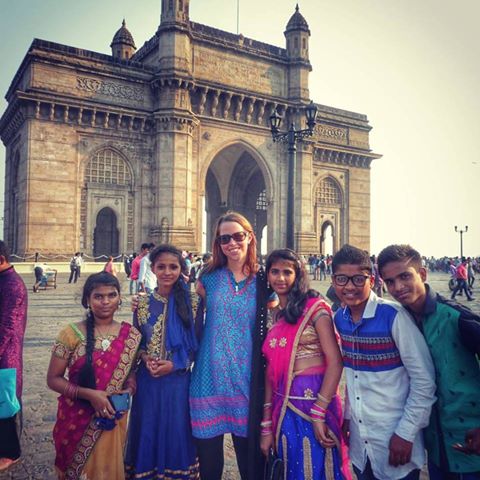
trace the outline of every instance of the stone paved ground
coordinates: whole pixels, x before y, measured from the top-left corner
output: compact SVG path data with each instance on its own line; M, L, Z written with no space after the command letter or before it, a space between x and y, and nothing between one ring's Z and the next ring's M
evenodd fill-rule
M51 436L56 410L56 395L46 387L45 380L50 354L50 349L57 332L68 323L81 318L83 310L80 304L81 287L85 276L82 277L76 285L67 285L67 274L59 274L57 290L51 289L30 295L28 325L25 338L24 353L23 434L22 438L23 458L21 463L17 465L9 472L0 476L0 480L9 479L36 479L49 480L55 478L53 467L54 452ZM231 442L226 442L226 462L224 479L233 480L238 478ZM447 294L448 275L436 273L431 275L431 282L434 288L441 293ZM480 287L473 290L477 298L474 302L464 302L480 314ZM118 316L119 320L129 320L132 316L125 306ZM314 282L314 287L324 293L328 287L328 282ZM33 275L23 277L31 290ZM123 291L128 291L128 284L124 276ZM457 297L462 301L462 297Z

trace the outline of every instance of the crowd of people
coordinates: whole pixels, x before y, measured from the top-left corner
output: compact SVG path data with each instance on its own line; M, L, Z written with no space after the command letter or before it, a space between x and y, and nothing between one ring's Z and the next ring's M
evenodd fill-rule
M418 251L407 245L389 245L375 258L356 246L345 245L332 256L304 258L290 248L271 251L262 266L258 261L255 233L249 221L237 212L228 212L217 219L211 256L202 258L178 250L175 246L143 244L139 253L126 262L133 313L132 324L114 320L121 301L120 283L109 267L86 278L81 299L86 318L68 324L56 336L47 376L47 385L59 394L57 419L53 432L56 471L59 479L93 479L156 478L221 480L224 466L224 435L231 434L240 478L251 480L262 479L273 459L283 470L279 479L352 479L352 469L358 480L416 480L426 462L431 480L480 480L480 318L469 309L434 292L428 281L427 264ZM15 397L21 399L21 353L26 317L27 294L22 280L11 266L6 245L0 241L0 371L16 369ZM3 418L0 393L0 471L10 467L19 460L18 411ZM308 284L311 276L321 281L328 274L332 280L328 295L335 308ZM340 396L339 383L344 372L346 393ZM395 301L382 298L385 288ZM468 270L466 258L457 268Z

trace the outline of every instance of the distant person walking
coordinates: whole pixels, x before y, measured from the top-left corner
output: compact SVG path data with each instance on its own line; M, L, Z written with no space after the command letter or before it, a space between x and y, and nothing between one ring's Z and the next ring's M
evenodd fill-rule
M470 301L474 300L469 291L467 284L468 275L467 270L467 263L465 258L462 258L462 262L458 266L456 270L456 274L457 284L455 288L452 293L451 298L453 301L458 292L464 292L467 297L467 300Z
M467 258L467 271L468 283L468 287L471 291L473 289L473 285L475 281L475 275L471 257Z
M5 243L0 240L0 371L4 369L16 369L16 397L20 402L22 394L22 376L23 364L22 359L24 334L26 326L28 296L24 282L9 262L9 252ZM19 461L21 453L17 423L17 419L20 414L18 412L7 418L0 418L0 472L4 471ZM3 384L0 389L5 392Z
M79 264L78 257L80 256L80 252L76 252L70 261L70 274L68 282L69 284L73 282L74 283L76 283L79 275Z

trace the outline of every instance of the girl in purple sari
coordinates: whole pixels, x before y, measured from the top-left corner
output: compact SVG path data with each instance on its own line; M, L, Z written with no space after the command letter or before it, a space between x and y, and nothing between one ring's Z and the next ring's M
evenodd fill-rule
M264 413L261 425L261 449L266 456L272 447L285 464L285 478L292 480L299 479L322 479L350 480L347 451L341 432L342 419L341 400L336 392L342 371L342 361L332 321L330 307L320 298L318 293L308 288L308 276L301 260L293 250L274 250L267 259L266 267L268 282L279 297L279 306L273 316L274 322L267 335L262 350L267 361Z

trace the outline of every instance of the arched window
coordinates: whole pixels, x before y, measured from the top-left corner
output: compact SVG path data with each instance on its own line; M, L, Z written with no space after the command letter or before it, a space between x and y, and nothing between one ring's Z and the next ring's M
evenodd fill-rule
M341 204L341 192L336 182L330 177L325 177L320 183L316 190L315 195L316 203L324 205L337 205Z
M116 185L130 185L132 182L131 172L126 163L120 155L110 148L106 148L97 152L86 167L85 180L87 182Z

